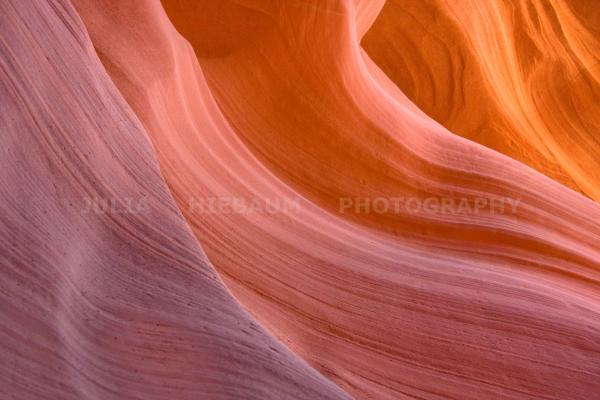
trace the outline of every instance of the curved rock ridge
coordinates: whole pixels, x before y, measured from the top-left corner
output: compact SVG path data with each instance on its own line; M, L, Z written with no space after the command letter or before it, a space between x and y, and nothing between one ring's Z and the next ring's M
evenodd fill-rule
M1 142L0 179L0 399L345 399L351 398L264 331L230 295L193 236L161 177L152 146L142 125L113 84L96 55L81 20L67 0L34 1L7 0L0 2L0 135ZM152 44L137 50L152 51Z
M196 236L233 294L282 342L357 399L482 399L586 399L600 391L600 297L598 289L600 270L600 205L503 155L452 134L419 110L360 49L359 37L368 27L375 9L352 1L162 1L169 16L194 49L177 35L156 2L76 0L76 4L103 64L151 137L164 178ZM388 206L396 198L422 205L430 197L445 206L432 209ZM372 207L376 198L388 205L385 210ZM501 213L493 201L505 203Z
M362 39L362 45L369 55L418 107L453 132L499 151L525 163L558 181L596 200L600 201L600 125L597 117L600 113L600 45L599 38L600 15L596 2L587 0L567 1L563 0L475 1L434 0L412 1L389 0L370 30Z
M600 391L600 205L524 164L592 197L598 185L589 158L598 154L593 138L597 128L593 113L597 87L594 9L588 2L385 2L378 0L162 0L54 0L36 2L0 1L0 168L0 399L591 399ZM458 110L436 116L420 94L441 91L439 81L424 85L430 62L443 71L446 84L472 79L480 83L448 98L472 112L473 124ZM431 30L459 39L450 61L441 60L426 36ZM399 28L407 39L377 58ZM465 79L456 79L454 63L463 57ZM408 43L416 43L410 54L391 56ZM416 16L412 31L398 9ZM409 74L416 82L412 90L404 85ZM487 144L500 153L454 134Z

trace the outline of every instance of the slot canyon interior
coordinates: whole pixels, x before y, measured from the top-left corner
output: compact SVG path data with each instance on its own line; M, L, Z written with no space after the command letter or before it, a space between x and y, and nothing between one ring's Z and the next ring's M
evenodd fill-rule
M318 400L600 400L600 2L593 0L0 0L0 400Z

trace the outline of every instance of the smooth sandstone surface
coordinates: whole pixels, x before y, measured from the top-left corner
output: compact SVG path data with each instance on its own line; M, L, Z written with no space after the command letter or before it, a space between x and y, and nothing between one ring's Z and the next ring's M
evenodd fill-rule
M486 144L507 156L461 137L428 109L390 73L399 64L381 62L367 43L398 1L302 0L79 0L29 4L12 0L0 6L1 101L10 107L0 121L7 157L2 159L2 259L0 303L3 340L0 398L61 398L340 399L589 399L600 392L600 205L550 178L567 183L588 178L572 173L566 182L531 161L492 145L502 141L503 124ZM119 210L144 203L136 212L81 212L88 198L116 199ZM488 8L477 2L456 11L460 18L480 18ZM404 199L400 206L376 211L373 200ZM411 209L406 201L422 205L430 198L449 207ZM588 92L573 88L573 98L589 106ZM497 118L515 135L513 114ZM498 33L492 28L475 36L490 43ZM526 106L510 103L520 113L529 113ZM564 136L585 132L581 127L564 132ZM389 39L383 31L374 48ZM483 68L475 58L469 71ZM496 105L483 99L482 110ZM418 25L405 36L420 33Z
M160 11L143 12L131 1L111 7L109 16L92 2L79 2L78 7L106 68L151 135L165 179L206 252L236 297L283 342L355 398L585 398L598 389L598 205L509 158L452 135L410 103L360 50L355 22L361 17L351 2L163 2L167 13L196 50L198 61L172 32ZM377 196L434 196L475 199L508 196L521 201L516 213L501 214L417 215L409 213L339 213L339 197L366 198ZM252 200L289 199L295 207L275 213L216 212L201 201L225 198ZM158 25L167 32L152 41L157 54L147 55L143 45ZM118 32L111 36L96 28L111 23ZM157 60L171 66L156 73Z
M429 115L453 132L499 151L527 164L558 181L596 200L600 200L600 126L597 116L600 112L600 9L596 1L582 0L520 0L516 1L440 0L407 1L389 0L361 42L369 55L407 96Z
M0 121L2 142L0 208L0 399L348 399L347 395L267 334L232 298L191 233L161 177L150 141L141 123L114 86L97 57L76 10L67 1L25 2L15 0L0 2L0 101L3 107ZM86 203L90 198L99 203L92 209ZM101 199L115 200L107 206Z

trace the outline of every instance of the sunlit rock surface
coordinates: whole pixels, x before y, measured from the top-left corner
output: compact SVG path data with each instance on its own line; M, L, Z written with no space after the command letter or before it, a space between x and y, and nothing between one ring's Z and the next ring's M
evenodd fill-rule
M564 13L562 30L572 47L549 46L549 33L532 30L530 35L559 68L539 62L524 66L500 52L513 51L493 43L521 43L510 26L518 15L501 2L473 2L309 0L82 0L29 3L12 0L0 4L0 80L2 158L0 307L1 399L148 399L589 399L600 392L600 205L592 200L597 192L594 138L594 101L595 24L575 13L572 3L530 4L527 11ZM535 75L547 73L551 91L562 85L569 94L549 99L536 92ZM458 98L447 87L478 81ZM581 82L568 78L578 70L587 71ZM461 71L453 62L469 59ZM439 30L435 46L427 37Z

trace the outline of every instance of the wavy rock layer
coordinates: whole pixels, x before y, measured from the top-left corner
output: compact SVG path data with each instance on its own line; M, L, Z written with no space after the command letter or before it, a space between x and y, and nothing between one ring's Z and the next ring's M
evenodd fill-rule
M302 1L163 1L171 20L193 45L198 60L184 41L176 36L157 3L126 1L103 3L80 0L76 3L107 71L145 126L156 148L161 170L175 198L210 259L236 297L286 345L356 398L586 399L600 390L600 297L598 293L600 257L600 206L514 160L450 133L418 110L361 51L357 40L372 19L373 8L347 1L306 2ZM412 213L405 208L368 213L354 207L340 211L340 198L368 200L376 197L433 198L486 203L479 212ZM287 200L294 206L265 213L211 206L210 199L252 201ZM504 198L519 200L511 212L495 213L490 201Z
M600 200L600 127L597 116L600 112L600 46L599 37L600 15L596 1L577 0L468 1L438 0L409 1L389 0L377 20L362 40L362 44L369 55L418 107L453 132L497 150L527 164L558 181L596 200Z
M591 399L600 389L600 205L505 155L455 135L421 111L358 45L381 10L386 16L390 5L368 0L165 0L162 7L158 0L89 0L34 2L10 0L0 3L0 101L6 111L1 114L0 205L0 398L30 399L484 399ZM480 62L474 54L470 73L492 78L508 110L499 119L497 142L505 132L525 132L514 127L549 124L539 137L526 137L536 168L560 168L554 172L589 195L595 186L586 168L575 168L567 141L587 132L570 120L569 110L544 115L541 108L563 101L592 101L591 24L568 22L561 27L577 57L557 45L554 57L565 66L565 83L575 67L588 63L578 96L548 100L502 79L517 68L496 54ZM513 34L499 35L510 22L503 2L448 4L447 8L477 38L476 51ZM571 126L567 139L554 139L552 116ZM551 8L568 20L568 9L554 1ZM551 35L546 30L531 37L544 43ZM494 101L482 101L490 113L498 112ZM530 13L550 10L532 3ZM515 104L511 92L528 95ZM412 208L433 201L438 207ZM254 316L241 309L232 293Z
M345 399L350 398L268 335L230 296L193 237L159 173L152 147L140 122L118 92L96 56L77 13L67 1L34 2L0 1L0 121L2 145L0 199L0 399Z

